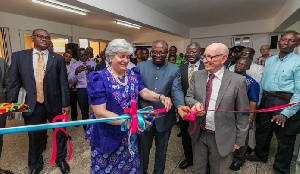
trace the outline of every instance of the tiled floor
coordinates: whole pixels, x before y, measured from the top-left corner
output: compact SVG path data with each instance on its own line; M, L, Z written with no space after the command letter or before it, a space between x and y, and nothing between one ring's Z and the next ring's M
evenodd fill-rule
M4 143L2 156L1 163L1 167L5 169L9 169L19 174L26 174L30 172L29 168L27 166L28 139L27 133L18 133L14 134L4 135ZM72 137L73 156L69 163L71 168L71 174L88 174L90 170L89 171L90 157L90 149L88 141L84 139L84 132L82 126L80 127L71 127L67 129L68 134ZM184 157L182 148L181 143L181 139L176 136L180 130L175 126L172 131L172 133L169 142L165 172L167 174L172 174L193 173L192 167L185 170L182 170L177 167L180 162ZM276 145L274 138L272 142L271 153L271 157L268 163L250 162L246 162L239 172L233 172L229 170L226 172L229 174L237 173L240 174L267 174L272 173L272 163L274 159L274 156ZM44 160L44 168L41 174L57 174L61 173L59 169L56 165L48 165L50 158L52 150L51 137L52 139L52 130L48 130L48 136L49 134L47 149L43 152ZM23 120L16 120L7 122L7 127L18 126L23 125ZM150 158L149 173L152 173L153 167L154 152L153 149ZM295 170L295 164L293 161L292 166L292 174Z

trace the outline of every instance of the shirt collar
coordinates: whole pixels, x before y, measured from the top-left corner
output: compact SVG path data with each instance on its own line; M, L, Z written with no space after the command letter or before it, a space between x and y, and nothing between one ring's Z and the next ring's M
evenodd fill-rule
M221 80L223 76L224 72L224 65L222 68L215 73L214 74L217 78ZM211 74L209 71L208 73L208 77L210 73Z
M47 49L42 51L43 53L43 55L48 55L49 54L49 50ZM37 52L39 52L37 49L33 48L33 54L37 54Z
M279 59L279 53L277 54L278 60L284 61L285 60L292 56L296 55L294 54L296 53L292 52L290 53L281 59Z
M199 67L200 65L200 60L199 60L195 63L195 67ZM190 69L192 65L189 61L189 67Z

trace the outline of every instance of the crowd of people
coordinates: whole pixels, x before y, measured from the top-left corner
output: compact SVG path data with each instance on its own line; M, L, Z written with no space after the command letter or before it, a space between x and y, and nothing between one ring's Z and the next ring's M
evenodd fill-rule
M136 108L151 106L156 109L166 108L166 112L154 118L154 122L146 119L146 129L135 138L127 131L121 131L121 125L125 120L83 125L84 130L91 147L91 162L90 173L148 173L150 150L155 139L155 160L153 173L164 174L168 143L172 128L176 123L180 128L180 135L185 158L179 165L180 170L193 166L195 174L219 174L226 173L231 153L235 153L229 169L237 172L247 160L264 162L268 162L270 142L275 131L278 144L273 169L276 174L289 174L296 135L300 133L300 117L299 104L281 110L266 112L250 112L259 109L263 109L300 101L300 56L294 53L294 49L300 44L299 34L293 30L283 34L278 42L279 53L272 56L268 45L262 45L260 49L261 56L255 59L255 49L238 45L230 48L221 43L212 43L203 49L198 42L191 42L186 49L186 54L181 53L177 56L177 48L162 40L153 41L151 53L145 48L135 50L136 59L132 58L134 50L132 45L124 39L113 39L98 58L94 58L92 47L76 49L77 57L73 56L74 50L67 48L62 56L53 52L50 33L43 29L37 29L32 32L33 49L13 52L10 67L0 59L0 98L2 102L17 103L20 87L24 88L26 92L25 102L31 106L31 112L23 113L25 125L37 125L52 121L56 115L70 112L72 121L78 120L77 103L80 108L82 119L97 119L118 117L123 114L125 109L132 107L131 99L138 101ZM47 131L28 131L29 142L28 165L32 174L39 174L43 169L43 151L47 143ZM66 136L60 130L57 134L57 156L55 161L62 173L70 173L70 167L66 160ZM1 128L5 127L6 116L14 117L13 112L1 117L0 124ZM191 112L195 113L195 123L184 119ZM0 168L0 173L10 174L14 172ZM0 135L0 158L4 137Z

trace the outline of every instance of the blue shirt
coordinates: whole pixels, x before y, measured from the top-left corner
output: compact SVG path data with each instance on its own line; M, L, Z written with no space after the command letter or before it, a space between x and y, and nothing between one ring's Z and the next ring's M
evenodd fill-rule
M293 95L290 101L292 103L300 101L300 56L292 52L280 60L279 55L275 55L267 59L265 63L265 66L261 82L262 88L264 91L279 92L283 92L292 93ZM295 114L299 110L300 104L284 109L281 113L289 118Z
M258 102L259 100L260 87L258 83L259 82L257 82L250 76L246 74L243 75L246 77L246 81L248 89L248 92L247 92L249 100L254 102Z
M200 60L199 60L195 63L194 72L198 71L198 69L200 65ZM189 62L188 70L188 74L189 74L192 68L191 66L193 65L190 63Z

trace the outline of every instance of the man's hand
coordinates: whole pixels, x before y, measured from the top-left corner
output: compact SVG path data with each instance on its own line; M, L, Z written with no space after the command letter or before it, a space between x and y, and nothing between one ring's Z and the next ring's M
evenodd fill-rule
M192 108L192 111L200 111L196 113L196 116L203 116L205 113L203 105L199 102L197 104L196 102Z
M7 113L7 120L14 120L15 118L15 113L13 112L9 112L11 113Z
M241 147L235 144L233 151L234 153L234 151L239 149Z
M168 97L166 97L162 95L161 97L161 101L162 103L165 107L167 111L167 112L171 109L172 103L170 98Z
M251 122L249 122L249 129L252 129L253 127L253 121Z
M191 110L188 106L184 106L182 105L177 108L178 109L178 113L182 118L183 120L185 118L188 112L191 112Z
M271 122L276 122L277 125L282 125L280 126L284 127L284 125L287 119L287 117L281 114L274 116L271 120Z
M70 111L70 106L66 107L63 107L62 109L62 113L65 114L65 112L67 116L68 115Z
M85 70L87 68L83 65L81 65L78 67L77 68L75 71L75 75L77 75L81 72Z

